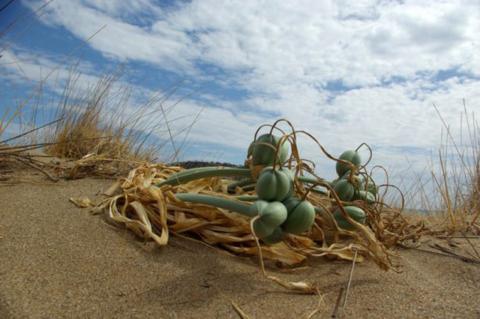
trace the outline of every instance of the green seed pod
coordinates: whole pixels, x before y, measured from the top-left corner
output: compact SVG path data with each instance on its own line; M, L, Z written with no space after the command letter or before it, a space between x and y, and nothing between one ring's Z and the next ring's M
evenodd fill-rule
M297 205L302 201L296 197L289 197L283 201L283 203L287 209L287 211L290 215L290 212L294 210Z
M273 244L280 242L285 238L286 234L287 233L284 233L280 227L276 227L270 235L263 238L262 237L263 242L270 245Z
M367 191L373 194L373 195L377 195L378 190L376 184L370 176L366 177L364 183L363 181L363 186L362 188Z
M291 191L292 187L292 182L289 173L287 173L287 169L283 169L275 170L271 167L267 167L261 172L256 184L256 191L259 198L263 200L272 201L280 201L284 200Z
M306 200L302 201L296 198L292 197L287 199L284 203L287 208L288 212L288 216L286 221L282 225L282 229L286 232L294 234L300 234L310 229L315 221L315 209L311 203Z
M278 152L277 162L282 163L286 161L288 157L289 153L289 146L288 141L284 141L280 147L279 144L280 138L274 135L264 134L257 138L257 140L253 142L253 147L252 145L251 152L254 165L272 165L274 161L276 149L278 145L280 148ZM270 147L264 144L269 144L274 147Z
M253 229L255 233L256 236L261 239L271 235L274 232L275 228L267 224L260 219L258 219L253 222Z
M269 202L263 209L259 211L260 220L267 225L273 228L279 226L284 223L287 218L288 214L286 207L280 202Z
M373 184L368 184L366 187L367 191L373 195L376 196L378 192L378 187Z
M280 170L285 172L286 174L289 178L291 182L290 185L290 189L286 196L283 198L288 198L294 195L294 185L295 175L295 171L284 167L283 166Z
M358 200L357 199L366 201L369 204L371 204L375 202L376 200L375 195L367 191L363 190L360 190L355 192L354 200Z
M355 206L345 206L344 209L349 216L354 220L360 223L364 224L366 219L366 215L364 211L360 208ZM349 222L346 219L343 215L339 207L334 211L333 215L339 227L348 230L352 230L356 228Z
M357 151L351 150L347 150L340 155L339 159L349 162L353 164L358 167L359 167L361 163L361 158ZM343 176L347 171L351 169L350 165L345 164L337 161L336 165L336 169L338 176Z
M349 182L348 180L342 179L335 184L334 190L340 199L340 200L345 201L351 201L353 198L355 193L355 189L354 185Z

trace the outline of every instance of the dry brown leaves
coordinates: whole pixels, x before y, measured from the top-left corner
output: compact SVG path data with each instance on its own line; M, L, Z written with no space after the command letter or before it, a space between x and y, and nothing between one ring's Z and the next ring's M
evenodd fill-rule
M210 246L226 250L236 255L247 256L258 256L259 252L251 231L248 217L218 208L200 204L186 203L176 199L175 194L184 192L208 194L232 199L232 195L227 194L227 184L232 181L218 178L210 178L193 181L183 185L155 187L156 183L183 169L179 167L169 167L162 164L146 164L133 169L127 177L114 184L106 193L107 197L96 206L107 213L110 219L125 226L141 238L151 239L161 246L166 245L170 234L186 236L202 242ZM358 262L368 257L377 263L382 269L387 270L392 266L391 254L386 248L404 239L411 239L416 230L392 210L379 212L369 208L370 227L355 222L356 231L347 231L338 229L330 212L330 200L324 196L312 193L308 195L310 201L319 207L324 207L324 211L317 215L316 222L311 231L303 236L289 235L283 242L273 245L261 245L261 252L264 258L285 266L295 266L310 258L327 256L351 261L354 256L354 250L358 251Z

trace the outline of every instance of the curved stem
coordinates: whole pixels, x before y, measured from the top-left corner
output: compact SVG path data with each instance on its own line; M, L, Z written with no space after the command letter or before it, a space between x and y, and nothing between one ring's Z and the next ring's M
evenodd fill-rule
M201 169L192 171L188 170L177 173L172 175L167 179L155 185L158 187L165 185L177 185L189 182L196 179L212 177L233 176L240 176L251 177L251 173L250 169L246 168L227 168L211 167Z
M243 187L242 186L242 190L245 192L247 192L255 190L256 186L256 184L249 184L251 185L247 185Z
M250 178L246 178L239 181L233 182L228 185L228 192L234 192L237 186L241 188L243 187L251 184L255 182Z
M264 124L257 128L257 129L254 135L254 141L258 140L257 139L258 134L262 128L266 127L270 127L271 128L270 133L271 134L273 133L273 129L276 129L282 133L283 136L286 133L283 130L277 127L273 127L273 125L269 124Z
M330 184L331 183L325 180L311 177L301 176L299 176L298 179L300 182L312 184L314 185L308 190L311 191L324 195L329 195L329 192L314 187L316 186L321 182Z
M316 193L323 195L324 195L328 196L329 194L328 192L317 188L311 188L310 191Z
M273 165L273 171L275 171L276 170L277 162L280 150L283 144L284 143L288 141L289 141L290 134L289 134L281 137L277 145L276 146L274 158ZM280 167L281 166L285 163L280 163ZM277 120L276 124L278 122Z
M328 182L323 179L319 179L315 177L299 176L298 175L298 180L301 182L305 183L316 184L320 182Z
M359 152L357 151L363 146L367 147L367 148L369 152L369 157L367 161L362 165L361 165L360 169L365 168L370 162L372 158L373 154L373 152L371 148L368 144L364 142L365 143L361 143L355 150L355 152Z
M254 201L258 200L258 196L254 195L237 195L239 196L235 196L234 198L241 201Z
M241 202L236 201L232 201L224 198L207 195L188 193L181 193L174 195L178 200L195 203L204 204L221 208L236 212L249 217L253 217L258 214L250 209L251 205L248 205Z

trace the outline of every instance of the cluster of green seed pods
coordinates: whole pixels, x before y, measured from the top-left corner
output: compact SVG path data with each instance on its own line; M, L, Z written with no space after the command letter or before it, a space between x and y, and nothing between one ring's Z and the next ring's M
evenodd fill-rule
M287 168L281 166L289 156L290 151L288 142L281 142L280 138L271 134L264 134L251 144L247 156L251 156L252 163L255 165L265 165L258 177L255 188L258 198L258 200L253 204L257 207L265 207L259 211L258 218L254 223L254 230L256 235L266 243L271 244L281 241L285 237L286 233L300 234L310 229L314 222L315 216L315 210L312 204L305 200L300 200L294 196L294 180L295 176L294 172ZM270 217L269 213L275 213L277 218ZM280 164L280 167L273 167L275 163Z
M283 240L287 233L300 234L309 230L313 225L315 218L315 208L310 202L295 197L294 186L295 173L282 165L289 157L290 150L289 143L272 134L265 134L258 137L249 147L247 157L253 165L263 167L255 182L250 168L227 168L209 167L189 169L172 175L156 186L172 185L173 186L185 183L196 179L217 176L235 176L244 177L240 181L234 182L228 187L228 192L234 192L237 187L248 188L253 184L257 195L254 202L250 204L236 200L232 200L208 195L184 193L176 195L177 199L188 202L200 203L230 210L251 217L257 217L253 223L254 234L268 244L272 244Z
M261 202L275 207L278 216L282 216L282 221L280 224L265 222L264 214L259 213L260 218L254 222L254 230L257 236L267 243L271 244L280 241L284 238L285 233L300 234L310 229L314 223L315 217L315 210L312 204L306 200L301 200L293 196L294 192L294 180L295 174L287 168L283 167L276 169L272 166L268 166L261 171L256 184L256 192L258 196L257 202ZM264 236L263 230L270 230L269 234Z
M287 234L294 234L298 235L309 231L315 222L316 208L306 198L306 194L302 199L297 196L296 183L317 184L319 179L303 176L295 176L295 172L283 165L289 160L291 151L289 140L269 133L260 136L250 144L247 154L247 164L242 168L205 167L186 170L172 175L156 186L179 185L199 178L236 176L243 178L231 183L228 187L228 193L235 193L239 187L245 191L254 189L257 195L237 196L231 199L209 195L186 193L176 194L177 199L184 201L204 204L222 208L254 218L252 226L254 234L266 244L273 244L283 240ZM343 202L350 202L361 199L370 205L376 201L377 188L370 176L359 174L361 158L357 151L350 150L341 154L340 159L336 165L336 170L339 177L330 184L337 197ZM332 213L338 227L353 231L354 227L345 216L346 212L351 219L364 224L366 220L365 212L359 207L352 205L346 206L342 205L343 209L337 206L333 206ZM328 195L328 193L312 187L311 190Z
M343 161L337 161L336 167L336 171L339 177L331 182L333 189L340 200L346 202L350 202L358 200L364 201L368 204L372 204L376 202L377 188L376 184L370 176L366 174L360 174L361 156L356 150L347 150L340 155L339 159ZM359 207L350 205L343 207L345 212L354 220L360 223L365 223L366 215L364 211ZM334 206L334 211L333 215L339 227L345 229L350 230L354 229L353 225L346 219L340 208Z

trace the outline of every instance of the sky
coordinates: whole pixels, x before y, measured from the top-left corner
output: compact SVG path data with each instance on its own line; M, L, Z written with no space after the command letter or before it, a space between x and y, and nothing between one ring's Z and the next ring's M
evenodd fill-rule
M5 109L26 90L47 76L46 91L61 92L61 82L68 78L69 65L79 61L77 68L82 72L82 84L87 85L120 65L125 69L120 83L132 88L138 101L155 92L164 92L176 84L180 87L171 100L171 104L182 98L168 118L181 118L170 123L177 146L185 139L189 142L179 159L201 159L242 163L248 146L258 126L286 117L297 129L311 132L328 151L335 156L366 141L375 152L371 163L383 165L395 172L423 170L438 148L443 125L433 106L435 104L455 136L459 131L465 101L469 112L479 112L480 105L480 1L386 1L382 0L294 1L189 1L53 0L43 7L44 1L17 0L0 13L0 31L17 19L22 19L0 37L0 110ZM319 173L328 178L334 178L334 163L326 159L317 146L305 137L300 142L305 157L317 162ZM158 130L153 134L160 140L165 139L165 119L158 117ZM196 119L191 131L184 129Z

